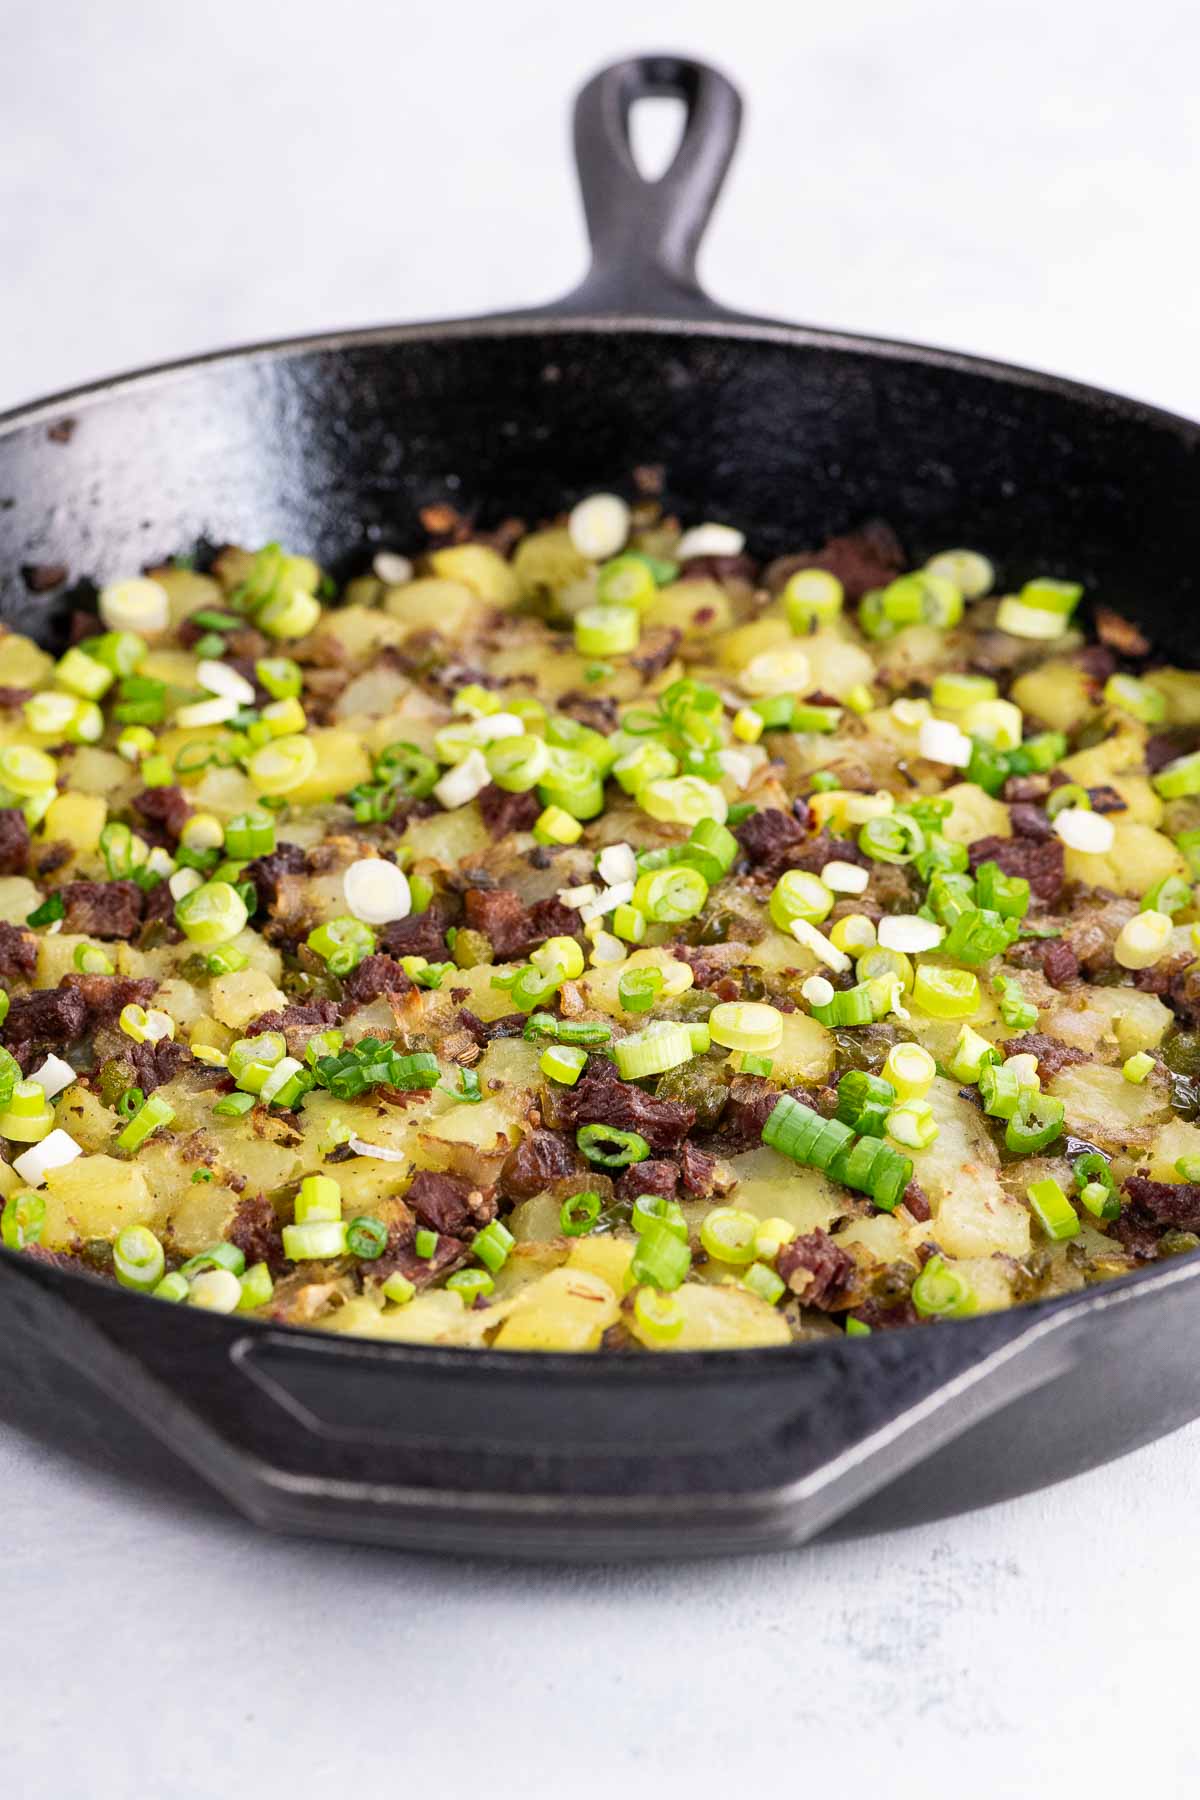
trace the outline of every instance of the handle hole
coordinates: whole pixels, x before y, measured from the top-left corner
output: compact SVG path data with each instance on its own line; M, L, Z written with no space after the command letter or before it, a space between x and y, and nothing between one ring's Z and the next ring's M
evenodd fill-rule
M679 151L687 123L688 109L684 99L671 95L641 97L633 102L629 112L628 127L630 151L638 172L645 181L653 183L661 179L671 167Z

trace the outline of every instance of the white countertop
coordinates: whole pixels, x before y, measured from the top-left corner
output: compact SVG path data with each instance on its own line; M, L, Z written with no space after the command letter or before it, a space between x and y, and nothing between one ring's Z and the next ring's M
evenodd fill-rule
M123 367L256 337L529 303L571 286L583 269L582 236L564 139L567 94L600 61L639 48L681 47L726 65L751 104L746 143L703 261L713 291L748 310L951 344L1063 371L1200 415L1194 90L1200 16L1189 3L855 0L833 5L663 0L654 8L611 0L595 15L541 0L347 7L220 0L192 9L137 0L7 0L0 180L0 406ZM0 1563L0 1783L19 1800L494 1791L515 1796L761 1793L769 1781L845 1794L1109 1795L1135 1777L1169 1796L1193 1790L1200 1762L1189 1732L1200 1588L1192 1552L1200 1431L1196 1428L1047 1493L918 1531L721 1565L570 1571L492 1567L282 1541L77 1466L16 1433L0 1430L5 1555Z

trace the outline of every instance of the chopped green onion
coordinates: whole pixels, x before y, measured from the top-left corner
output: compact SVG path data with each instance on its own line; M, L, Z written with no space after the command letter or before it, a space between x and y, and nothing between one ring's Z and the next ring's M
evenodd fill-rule
M980 998L978 979L971 971L924 964L917 968L911 997L921 1010L935 1018L952 1020L972 1017L979 1009Z
M590 1124L578 1128L575 1140L588 1161L603 1167L623 1167L645 1160L650 1154L650 1145L641 1134L599 1124Z
M777 1048L782 1041L783 1029L783 1016L775 1006L755 1002L728 1002L717 1005L709 1015L708 1024L712 1041L733 1051L768 1052Z
M967 1281L940 1256L932 1256L914 1281L911 1291L912 1304L923 1317L965 1317L975 1310L975 1297Z
M340 1221L319 1221L283 1226L282 1233L284 1255L291 1261L320 1260L339 1257L347 1251L347 1224Z
M1145 1051L1139 1051L1126 1059L1122 1066L1124 1079L1135 1085L1142 1084L1155 1066L1155 1059Z
M981 907L961 914L954 920L941 946L945 953L959 961L977 966L1002 953L1015 934L1015 926L1010 934L1005 919L997 912Z
M642 1338L650 1344L662 1346L675 1342L682 1334L686 1316L672 1293L662 1291L655 1285L639 1286L634 1297L634 1318Z
M1050 1177L1030 1184L1026 1190L1033 1212L1047 1235L1054 1240L1062 1240L1076 1236L1080 1229L1080 1220L1058 1182Z
M687 1243L682 1241L670 1227L652 1220L639 1235L630 1267L631 1280L636 1284L646 1284L658 1289L673 1290L682 1284L691 1266L691 1254Z
M256 1102L256 1096L250 1093L239 1092L222 1097L212 1107L213 1115L221 1117L241 1117L251 1111Z
M560 1229L565 1236L582 1236L590 1233L599 1217L602 1204L600 1195L593 1191L584 1191L569 1197L560 1208Z
M188 939L203 948L224 944L239 934L247 925L249 914L244 899L235 887L225 881L215 881L200 885L175 903L175 921Z
M982 862L976 871L975 878L979 905L1004 917L1023 918L1028 910L1030 899L1030 885L1024 878L1006 875L995 861Z
M274 820L267 814L256 812L246 812L232 819L225 829L224 844L226 855L232 859L247 860L272 854L276 847L276 830Z
M476 1234L472 1241L472 1251L492 1273L496 1273L504 1266L515 1243L515 1237L500 1220L494 1219Z
M468 1269L457 1270L446 1279L445 1286L447 1290L458 1293L467 1307L472 1306L477 1298L489 1296L494 1290L495 1285L493 1277L484 1269Z
M894 1107L888 1115L887 1126L888 1133L894 1140L907 1148L924 1149L934 1142L938 1135L940 1128L927 1101L920 1099L907 1099Z
M539 1068L548 1078L566 1085L575 1085L587 1062L587 1050L564 1045L552 1045L543 1052L539 1060Z
M873 859L896 865L912 862L926 847L925 833L915 819L904 811L895 811L880 817L869 819L862 825L858 838L859 848Z
M1005 1135L1006 1148L1017 1154L1034 1154L1049 1147L1062 1133L1065 1110L1064 1102L1058 1097L1025 1091L1021 1096L1017 1111L1009 1120Z
M712 1209L705 1217L700 1226L700 1242L708 1255L719 1261L739 1266L749 1265L756 1259L755 1239L758 1229L758 1219L752 1212L730 1207Z
M662 1224L684 1242L688 1240L688 1226L682 1209L677 1202L657 1194L642 1194L635 1198L631 1212L631 1224L634 1231L640 1234L652 1225Z
M696 916L704 909L708 896L708 883L699 870L686 864L676 865L641 875L635 886L632 905L651 921L657 923L678 923Z
M349 1253L361 1260L372 1261L381 1257L388 1243L388 1228L381 1219L363 1214L349 1221L346 1227L346 1246Z
M0 1238L6 1249L20 1251L38 1242L44 1228L46 1205L44 1196L29 1190L19 1190L8 1197L0 1214Z
M348 914L316 927L306 938L307 947L323 958L331 973L340 977L348 974L367 957L375 953L377 942L376 935L369 925Z
M618 984L618 996L622 1007L627 1011L638 1013L649 1011L663 988L663 973L660 967L648 965L625 970L621 973Z
M133 1152L155 1132L172 1121L175 1116L174 1108L158 1095L152 1095L116 1139L117 1147Z
M896 1093L889 1081L862 1071L852 1070L843 1075L838 1082L838 1105L834 1116L857 1133L881 1138L885 1134L887 1116L896 1100Z
M583 607L574 617L574 644L579 654L586 656L610 657L628 654L636 648L640 637L638 611L630 605L598 605Z
M963 1083L976 1084L979 1080L984 1066L999 1060L999 1052L984 1038L965 1023L960 1029L948 1067L949 1073L957 1080Z
M148 1292L157 1286L163 1275L165 1267L165 1255L159 1239L146 1226L133 1225L124 1227L113 1242L113 1266L118 1284L135 1291Z
M819 924L832 910L836 896L816 875L798 870L788 870L777 879L769 901L769 911L772 922L779 930L788 933L794 920L799 920L814 925Z
M628 1036L615 1045L613 1052L620 1075L626 1080L638 1080L661 1073L691 1060L694 1054L690 1030L685 1023L663 1022L658 1025Z

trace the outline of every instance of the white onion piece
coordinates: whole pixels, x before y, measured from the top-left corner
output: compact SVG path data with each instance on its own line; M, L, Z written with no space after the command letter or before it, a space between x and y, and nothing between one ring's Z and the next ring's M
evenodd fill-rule
M36 1188L44 1184L46 1172L50 1169L65 1166L82 1154L81 1146L63 1129L55 1128L43 1139L32 1146L15 1159L12 1166L24 1184Z
M869 872L856 864L833 859L820 870L820 879L832 892L856 895L863 893L869 884Z
M59 1057L50 1054L41 1066L27 1078L41 1086L48 1100L52 1099L76 1081L76 1073L70 1065Z
M569 516L568 529L572 544L581 555L592 561L602 562L616 555L627 543L631 517L630 509L622 498L610 494L597 494L588 497L578 503Z
M449 770L435 785L432 793L446 810L456 809L469 803L489 784L491 777L484 755L479 749L472 749L464 760Z
M256 697L255 690L252 684L234 668L219 660L205 659L197 664L197 678L201 686L212 694L235 700L239 705L254 706Z
M376 1145L363 1140L352 1134L347 1141L350 1149L357 1155L378 1160L393 1162L404 1162L407 1158L407 1153L387 1146Z
M880 919L877 930L878 943L882 947L911 955L936 948L941 942L944 935L943 927L935 922L913 915L885 915Z
M378 552L373 559L372 570L377 579L389 586L405 585L413 579L414 570L413 565L408 558L396 552Z
M796 919L791 922L790 930L798 943L810 950L820 961L835 972L844 973L852 967L852 959L837 947L808 921Z
M346 870L343 879L343 889L347 905L353 916L370 925L381 925L404 919L411 911L411 892L407 877L396 865L382 858L365 858L354 861Z
M169 596L161 584L149 578L134 578L106 586L101 591L98 604L100 618L109 630L143 633L165 630L170 620Z
M189 704L179 709L175 716L175 724L182 728L200 727L223 724L232 720L239 710L239 702L231 697L219 696L212 699Z
M675 550L675 556L681 562L700 556L739 556L745 547L745 534L733 527L711 522L706 522L685 532L680 539Z
M920 755L928 760L935 761L959 768L965 768L970 763L973 751L971 740L954 723L930 718L922 722L919 733L918 746Z
M1112 849L1115 838L1114 826L1106 816L1085 808L1069 807L1059 812L1052 823L1055 833L1068 848L1087 854L1104 854Z
M597 865L599 875L606 884L611 885L628 881L633 883L637 878L637 865L635 852L627 842L606 846L600 853Z

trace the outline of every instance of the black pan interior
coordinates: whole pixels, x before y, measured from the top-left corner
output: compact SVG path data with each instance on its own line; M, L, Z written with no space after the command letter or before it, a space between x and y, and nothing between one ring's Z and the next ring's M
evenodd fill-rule
M874 515L890 520L914 559L951 544L971 544L998 558L1006 584L1041 571L1083 579L1090 593L1142 617L1165 653L1187 656L1200 581L1197 428L1150 409L1073 385L962 359L798 331L692 325L618 327L529 322L395 331L237 355L122 382L12 420L0 437L0 617L51 641L86 580L108 580L196 546L280 540L346 575L365 565L375 548L420 544L419 507L446 499L488 524L514 512L534 524L590 489L626 486L635 464L663 464L667 501L689 519L720 517L746 527L760 556L805 546ZM65 564L70 578L53 593L33 596L21 568Z

